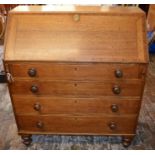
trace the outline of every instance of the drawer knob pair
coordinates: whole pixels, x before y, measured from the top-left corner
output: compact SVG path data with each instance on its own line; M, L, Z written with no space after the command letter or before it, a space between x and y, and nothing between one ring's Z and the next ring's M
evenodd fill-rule
M30 68L28 71L28 75L31 77L35 77L37 73L37 70L34 68Z
M109 128L112 130L116 130L117 128L117 124L114 122L110 122L109 124Z
M123 72L121 70L117 69L116 71L115 69L115 74L116 78L120 78L123 77Z
M121 92L121 88L117 85L115 85L112 90L114 94L120 94Z

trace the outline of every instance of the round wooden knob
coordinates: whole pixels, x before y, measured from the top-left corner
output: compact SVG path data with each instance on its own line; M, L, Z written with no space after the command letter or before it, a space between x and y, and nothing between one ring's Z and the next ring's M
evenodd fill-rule
M115 130L117 127L117 126L115 122L111 122L109 123L109 127L111 130Z
M32 68L28 70L28 75L31 77L35 77L37 73L36 69L34 68Z
M40 111L41 109L41 105L39 103L35 103L33 108L35 109L33 110Z
M120 94L121 92L121 88L119 86L115 85L113 88L113 93L116 94Z
M37 93L39 89L38 86L34 85L32 85L30 89L32 93Z
M112 104L111 107L112 112L117 112L119 109L118 105L114 104Z
M115 69L115 75L118 79L119 78L123 77L123 72L121 70L117 69L116 71Z
M44 126L43 122L39 121L36 123L37 128L43 128Z
M80 15L79 14L75 14L74 16L73 14L73 20L76 22L80 21Z

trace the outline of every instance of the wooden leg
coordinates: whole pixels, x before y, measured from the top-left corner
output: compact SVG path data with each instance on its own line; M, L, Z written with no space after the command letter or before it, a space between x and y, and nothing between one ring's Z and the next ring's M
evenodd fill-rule
M122 144L124 147L128 147L131 143L134 137L135 136L123 136L122 140Z
M31 144L32 140L32 135L27 135L23 134L25 135L21 135L21 137L23 141L22 140L23 144L25 144L27 146L29 146Z

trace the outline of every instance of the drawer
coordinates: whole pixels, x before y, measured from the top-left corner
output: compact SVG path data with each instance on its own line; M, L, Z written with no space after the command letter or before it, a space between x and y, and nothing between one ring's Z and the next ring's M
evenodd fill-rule
M35 115L44 114L95 114L106 114L110 115L133 114L137 114L139 110L140 106L140 99L124 99L120 98L120 99L114 97L108 98L104 97L96 98L80 98L52 97L43 97L23 96L13 95L12 97L14 105L15 110L17 115L20 114L37 114Z
M10 90L12 94L22 94L26 95L30 94L37 95L66 95L85 96L93 96L91 95L98 96L103 96L101 95L108 96L141 96L143 89L143 83L145 83L141 80L134 80L117 82L113 81L105 81L101 82L87 81L83 82L79 81L51 81L43 80L35 81L23 80L21 81L16 81L10 85Z
M17 116L17 120L18 124L19 132L25 131L26 132L39 132L43 133L46 132L57 134L62 134L60 133L67 134L99 134L127 134L135 134L136 118L134 115L129 117L117 117L97 116L77 116L57 115L53 115L55 116L49 115L42 116L26 115L28 116L21 115L23 116Z
M119 64L93 63L16 63L12 64L9 64L10 71L13 76L13 77L26 78L32 79L45 78L55 79L58 80L58 79L63 80L61 79L68 80L77 80L75 79L82 80L94 80L115 79L120 79L118 80L125 79L137 79L142 78L144 71L145 67L144 65L134 64Z

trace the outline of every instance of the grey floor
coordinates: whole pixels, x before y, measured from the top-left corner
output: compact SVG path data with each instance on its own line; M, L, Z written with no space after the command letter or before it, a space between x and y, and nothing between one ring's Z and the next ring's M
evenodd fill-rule
M96 136L50 136L52 135L41 136L33 135L33 142L31 146L27 148L21 143L21 139L18 135L14 117L11 104L7 86L6 84L0 84L0 149L51 149L49 150L56 149L75 149L73 150L80 149L98 149L102 150L107 149L124 149L121 144L121 137ZM150 61L145 89L139 120L137 128L137 133L131 145L128 149L155 149L155 56L151 55L150 57ZM3 68L1 59L3 58L3 46L0 46L0 70L4 69Z

